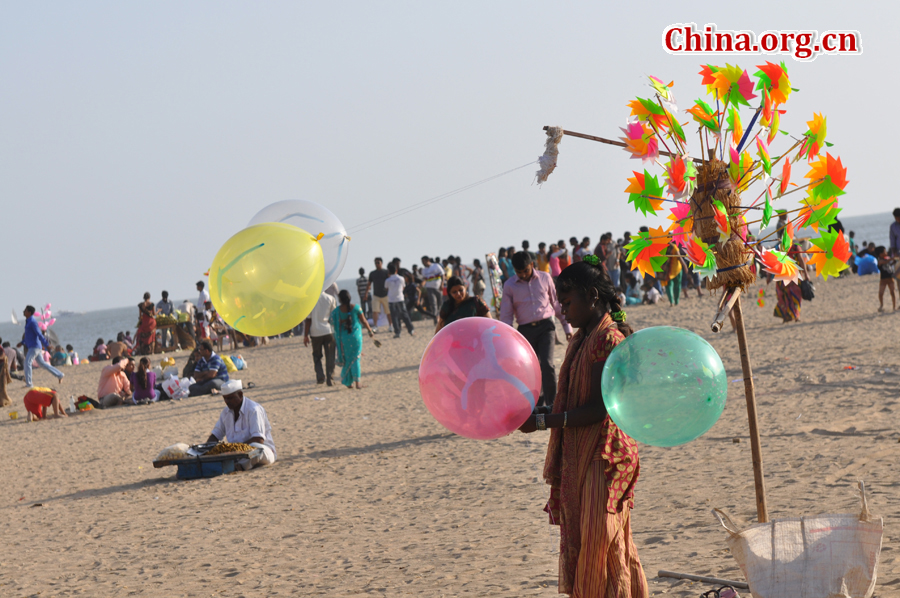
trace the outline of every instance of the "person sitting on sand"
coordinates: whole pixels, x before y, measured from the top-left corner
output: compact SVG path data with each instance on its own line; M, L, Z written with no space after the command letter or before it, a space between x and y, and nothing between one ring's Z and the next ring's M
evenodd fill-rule
M55 348L51 358L51 364L55 367L59 366L72 365L69 363L67 363L68 355L59 344Z
M134 367L134 361L128 357L118 356L113 359L111 364L104 367L101 373L98 388L98 397L99 407L103 409L122 405L126 401L130 401L132 393L129 376Z
M48 388L34 387L25 396L23 402L28 414L27 421L34 421L46 418L47 414L47 407L53 407L53 417L56 418L68 417L61 405L56 391Z
M91 357L90 356L90 361L98 361L111 359L109 358L107 345L104 342L102 338L98 338L93 349L93 353Z
M196 382L189 387L189 396L194 397L209 394L217 394L225 383L230 381L224 361L213 351L212 343L207 339L203 339L198 346L200 358L195 364L193 376Z
M258 457L238 461L237 465L246 471L257 465L269 465L276 461L277 455L272 434L272 429L265 410L262 406L243 395L241 380L231 380L222 385L221 390L226 407L222 411L207 441L214 442L225 440L231 443L244 443L263 450L263 454Z
M107 344L107 353L110 359L114 359L116 357L122 357L129 356L130 352L127 346L124 342L116 341L112 341Z
M141 357L137 371L132 371L129 375L129 381L133 392L132 401L135 404L147 404L151 402L159 401L160 393L155 389L156 375L150 368L150 360L146 357Z
M79 365L80 361L77 352L74 351L74 347L70 344L66 345L68 365Z
M484 317L491 318L490 309L481 296L469 296L466 285L461 278L454 276L448 280L447 285L449 297L444 303L440 311L436 328L436 332L441 330L445 325L460 319L470 317Z

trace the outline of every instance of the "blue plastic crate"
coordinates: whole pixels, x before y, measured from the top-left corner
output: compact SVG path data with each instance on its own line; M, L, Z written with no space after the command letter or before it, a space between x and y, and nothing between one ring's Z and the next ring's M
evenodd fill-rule
M203 461L197 461L189 463L182 463L177 465L177 478L182 479L191 479L215 477L221 475L234 472L235 468L236 459L209 462Z

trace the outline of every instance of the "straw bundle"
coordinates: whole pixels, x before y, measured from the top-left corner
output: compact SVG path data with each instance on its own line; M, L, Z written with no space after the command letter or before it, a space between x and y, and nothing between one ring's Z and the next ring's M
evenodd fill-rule
M709 290L714 290L723 287L739 287L743 288L754 280L747 254L744 250L744 243L736 233L740 226L740 196L732 186L727 169L727 164L715 159L703 163L697 170L697 186L691 198L691 210L694 217L693 224L693 233L714 249L718 269L734 268L717 274L707 282ZM715 213L713 200L719 200L727 208L732 235L728 238L721 238L713 217Z

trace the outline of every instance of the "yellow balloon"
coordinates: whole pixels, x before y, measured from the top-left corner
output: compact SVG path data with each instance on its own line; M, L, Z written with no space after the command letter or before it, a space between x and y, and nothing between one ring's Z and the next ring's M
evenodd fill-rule
M324 263L322 251L316 237L295 226L282 223L266 223L252 226L242 230L225 242L216 255L209 272L209 290L212 303L224 320L238 331L251 336L273 336L286 332L301 323L311 312L322 292L324 279Z

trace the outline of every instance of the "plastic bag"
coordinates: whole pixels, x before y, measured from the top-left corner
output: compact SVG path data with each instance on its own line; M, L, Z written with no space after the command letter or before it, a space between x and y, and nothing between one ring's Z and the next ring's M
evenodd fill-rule
M174 400L179 400L185 398L189 395L189 386L195 382L193 378L183 378L179 380L176 375L163 381L162 385L163 389L170 398Z
M182 443L178 443L165 448L161 451L154 460L157 461L162 461L187 458L189 456L187 452L190 447L188 444Z
M785 598L810 597L833 598L870 598L874 592L883 534L883 520L869 514L863 483L859 483L862 506L860 514L821 515L808 517L789 518L753 525L740 531L725 513L717 509L712 510L729 534L727 543L749 584L754 598Z
M178 368L174 366L169 366L165 368L162 373L162 378L165 380L172 378L178 379Z
M227 372L230 374L239 371L235 364L229 356L221 356L222 360L226 367Z

